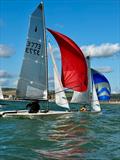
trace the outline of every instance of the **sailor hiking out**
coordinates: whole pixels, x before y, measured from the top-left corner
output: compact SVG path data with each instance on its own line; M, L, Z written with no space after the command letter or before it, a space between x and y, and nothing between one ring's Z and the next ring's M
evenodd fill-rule
M27 104L26 108L29 108L29 113L35 113L39 112L40 108L40 106L38 102L39 101L34 101L31 103Z

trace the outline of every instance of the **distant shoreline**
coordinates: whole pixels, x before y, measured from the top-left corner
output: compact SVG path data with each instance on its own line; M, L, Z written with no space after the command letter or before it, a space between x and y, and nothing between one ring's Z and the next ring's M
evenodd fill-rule
M16 96L16 89L14 88L2 88L3 94L5 99L8 100L14 100ZM110 101L106 102L103 101L99 103L104 104L120 104L120 93L116 94L111 94L111 98ZM67 90L66 95L67 96L69 103L71 99L73 93L68 91ZM51 101L55 98L53 92L54 91L49 91L49 95L52 95L50 97Z
M110 101L108 102L99 102L102 104L120 104L120 101Z

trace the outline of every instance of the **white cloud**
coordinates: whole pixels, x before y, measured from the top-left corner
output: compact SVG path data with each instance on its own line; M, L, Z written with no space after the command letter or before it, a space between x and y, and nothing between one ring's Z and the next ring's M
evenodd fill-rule
M0 57L9 57L13 54L15 54L15 49L13 49L13 48L3 44L0 44Z
M116 87L112 92L114 94L120 94L120 89Z
M0 86L8 86L9 82L9 80L8 79L4 79L0 78Z
M18 80L14 79L16 80L13 79L3 78L0 77L0 86L5 87L11 87L16 88L17 86Z
M18 80L14 80L13 82L12 80L12 86L15 87L17 86Z
M113 56L113 55L118 53L119 51L120 53L120 44L118 43L113 44L109 43L105 43L103 44L102 44L98 46L93 44L94 45L89 45L81 46L81 50L83 51L86 56L88 56L88 55L92 57L104 57Z
M3 78L12 78L13 76L7 72L3 70L0 70L0 79Z
M60 49L59 48L52 45L52 46L49 47L48 45L47 52L50 53L51 51L52 48L52 51L55 55L59 53L60 51ZM50 47L51 47L51 48L50 49Z
M102 44L97 46L98 45L88 45L82 46L80 47L86 57L87 56L89 55L91 57L105 57L114 56L112 55L116 54L120 52L120 44L118 43L113 44L107 43ZM56 59L60 59L60 51L58 47L56 47L52 46L52 50L54 55ZM49 49L48 47L48 51L49 53Z
M98 68L96 70L101 73L108 73L112 72L112 68L107 66L108 67L104 67Z
M58 47L52 46L51 45L52 49L52 53L53 51L54 56L56 59L60 59L60 55L61 57L60 53L60 49ZM48 46L47 51L49 54L50 52L50 48Z

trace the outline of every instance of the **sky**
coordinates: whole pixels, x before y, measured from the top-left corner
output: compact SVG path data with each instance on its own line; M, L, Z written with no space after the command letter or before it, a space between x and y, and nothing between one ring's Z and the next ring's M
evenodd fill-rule
M50 28L66 35L72 39L82 50L85 55L90 55L91 59L91 67L103 73L110 82L111 88L113 93L120 93L120 0L44 0L45 17L45 21L46 27ZM0 85L3 87L16 87L17 81L19 76L22 63L28 30L30 15L40 3L40 0L0 0ZM52 46L53 46L57 64L60 69L60 56L58 47L53 37L47 31L47 39L51 41ZM51 73L52 75L52 69L49 69L49 80L52 80Z

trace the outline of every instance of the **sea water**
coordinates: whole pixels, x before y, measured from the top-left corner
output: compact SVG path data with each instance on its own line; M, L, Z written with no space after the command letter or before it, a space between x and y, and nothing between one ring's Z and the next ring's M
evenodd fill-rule
M11 118L0 118L0 160L60 160L120 160L120 105L114 105L108 104L110 105L102 105L102 113L97 114L81 113L76 113L69 115L55 116L51 116L40 118L29 119ZM5 105L1 106L2 110L7 107Z

